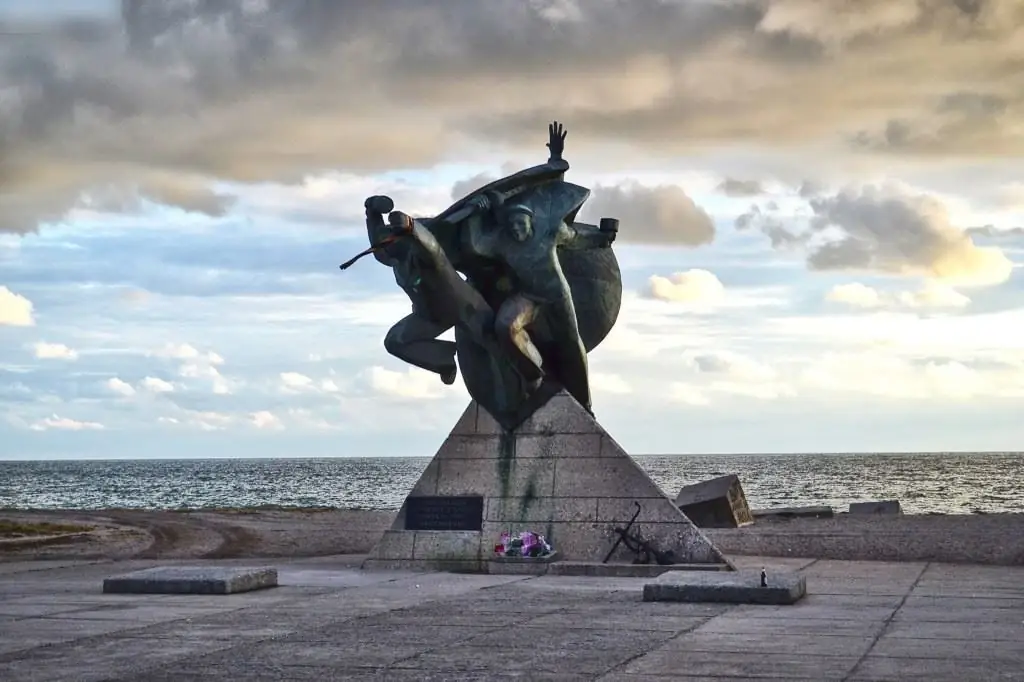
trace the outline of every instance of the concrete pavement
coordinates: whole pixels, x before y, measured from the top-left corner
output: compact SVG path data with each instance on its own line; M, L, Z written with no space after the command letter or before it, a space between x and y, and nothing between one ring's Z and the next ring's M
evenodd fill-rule
M169 562L0 562L0 679L4 682L148 682L302 680L615 680L725 680L734 679L1024 681L1024 568L914 563L886 563L737 557L739 567L798 570L807 576L808 596L794 606L740 606L641 602L642 579L551 576L538 577L359 571L357 557L328 557L319 559L209 562L225 565L277 566L281 588L225 596L122 595L100 593L103 577Z

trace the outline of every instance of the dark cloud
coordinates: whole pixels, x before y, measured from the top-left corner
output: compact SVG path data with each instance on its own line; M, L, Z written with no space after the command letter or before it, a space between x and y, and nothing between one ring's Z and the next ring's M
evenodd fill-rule
M747 197L756 196L764 193L764 189L761 182L754 180L743 180L731 178L726 178L717 186L717 191L730 197Z
M636 183L629 182L614 186L596 186L590 199L580 212L580 219L595 223L604 217L620 219L620 239L626 243L657 244L678 244L697 246L711 243L715 235L715 226L709 214L689 197L683 189L675 185L646 186Z
M759 229L770 237L775 248L800 245L808 251L807 265L814 270L867 271L898 275L918 276L976 285L1001 283L1009 278L1014 266L999 248L977 246L972 239L973 232L953 225L946 207L937 199L929 195L907 193L890 187L866 186L829 195L819 194L808 200L812 215L809 221L800 221L794 216L784 217L756 206L738 219L736 225L738 229Z
M807 242L807 235L792 231L786 227L784 220L777 214L778 208L773 202L769 202L763 207L753 204L747 211L736 218L734 225L737 230L742 231L756 229L769 238L773 248L780 249L787 249L802 246Z
M23 232L42 220L58 219L83 190L110 184L131 188L175 185L178 191L150 191L155 199L215 213L224 209L220 199L191 189L213 178L251 182L290 182L330 168L361 172L429 165L485 135L493 144L534 144L550 118L565 119L579 148L598 148L610 139L657 156L740 142L772 147L848 139L855 148L891 152L1006 156L1024 150L1014 127L1024 95L1013 29L1024 21L1020 4L991 0L955 4L944 0L740 0L712 3L696 0L447 0L443 3L410 3L405 0L124 0L119 18L75 18L23 26L7 18L0 55L0 229Z
M453 185L451 191L451 198L453 202L463 198L475 191L498 179L497 177L486 173L481 173L462 180L456 181Z
M992 225L979 226L968 228L965 232L970 236L977 236L994 239L1009 238L1019 238L1024 237L1024 227L999 228Z

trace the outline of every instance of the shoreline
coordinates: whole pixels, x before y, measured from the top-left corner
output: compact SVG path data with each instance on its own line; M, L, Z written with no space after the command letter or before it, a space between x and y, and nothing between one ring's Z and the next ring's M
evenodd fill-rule
M148 509L0 509L0 520L31 527L35 523L41 531L17 537L0 535L0 562L35 560L81 560L283 558L366 554L390 525L397 511L290 507L267 505L256 507L160 510ZM738 529L704 529L704 533L726 554L869 561L927 561L1015 566L1024 564L1024 512L941 514L937 513L863 517L840 513L830 518L758 518L753 524ZM47 534L44 524L67 524L71 532Z

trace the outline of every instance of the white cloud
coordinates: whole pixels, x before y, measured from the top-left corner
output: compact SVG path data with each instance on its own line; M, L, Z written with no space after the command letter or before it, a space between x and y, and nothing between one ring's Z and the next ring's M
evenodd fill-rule
M410 368L403 372L392 371L378 366L373 366L361 373L364 380L373 391L386 396L405 399L425 399L441 397L444 386L437 375L417 368Z
M325 392L331 393L335 393L340 391L340 387L331 379L325 379L320 382L320 388Z
M169 343L162 348L155 351L152 354L158 357L188 361L194 361L190 364L215 365L219 365L223 364L224 360L219 354L211 351L203 352L189 344L179 344Z
M1024 395L1024 372L1019 368L975 369L960 361L928 359L914 361L892 353L874 352L847 353L829 354L808 365L801 374L800 380L803 385L826 392L839 393L856 393L886 398L925 401L948 400L963 400L979 398L1013 397Z
M948 286L932 282L917 291L899 293L899 302L906 306L913 308L962 308L970 304L971 299Z
M249 416L249 421L255 428L263 430L280 430L284 428L282 421L271 412L265 410L252 413Z
M283 392L292 394L304 391L315 390L316 386L313 379L303 374L295 372L281 372L279 376Z
M693 269L683 272L678 272L666 277L655 275L649 278L647 293L650 297L665 301L695 303L713 303L721 301L725 295L725 288L717 276L707 270L699 269Z
M231 415L213 411L188 412L188 424L199 428L204 431L217 431L222 430L233 423L234 419Z
M892 308L898 307L913 308L963 308L970 304L970 299L951 287L937 282L929 281L920 289L915 291L885 292L857 282L833 286L826 295L827 301L865 309Z
M709 405L710 401L706 395L699 389L691 385L681 382L670 382L669 387L668 396L671 401L680 403L691 406L703 407Z
M339 431L344 429L343 423L333 423L326 418L315 413L311 410L302 408L289 408L288 413L289 423L301 429L313 431Z
M223 377L219 375L215 377L214 376L211 387L211 391L216 395L229 395L233 393L233 384Z
M173 392L175 388L174 384L159 378L153 377L145 377L140 383L140 387L150 393L166 393Z
M107 389L116 394L126 397L135 396L136 390L128 383L119 378L115 377L107 380L105 385Z
M883 295L875 288L855 282L833 286L826 294L826 300L830 302L839 303L862 308L876 308L884 305Z
M38 342L33 345L33 351L36 358L41 359L77 360L79 356L77 351L63 344L57 343Z
M35 320L33 314L33 304L27 298L13 292L5 286L0 286L0 325L17 326L25 327L35 325Z
M61 417L55 414L51 416L37 421L30 426L31 430L36 431L59 430L71 431L94 430L102 430L105 428L101 423L86 421L78 421L73 419Z
M781 380L778 372L773 367L738 353L727 351L709 351L688 355L687 362L705 379L710 381L702 386L706 392L714 392L764 400L776 399L796 395L795 389L785 381Z
M592 391L597 394L602 394L623 395L632 393L632 388L627 381L617 374L595 373L592 372L590 376L590 384Z
M774 381L778 375L776 371L768 366L743 355L728 351L711 351L706 353L691 354L688 359L690 364L700 373L718 376L723 376L742 381L759 382Z

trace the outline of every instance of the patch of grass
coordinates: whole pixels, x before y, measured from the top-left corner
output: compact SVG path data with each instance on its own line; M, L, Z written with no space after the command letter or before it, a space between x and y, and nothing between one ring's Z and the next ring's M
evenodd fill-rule
M43 522L24 522L6 519L0 519L0 538L18 538L92 531L93 527L84 525Z

